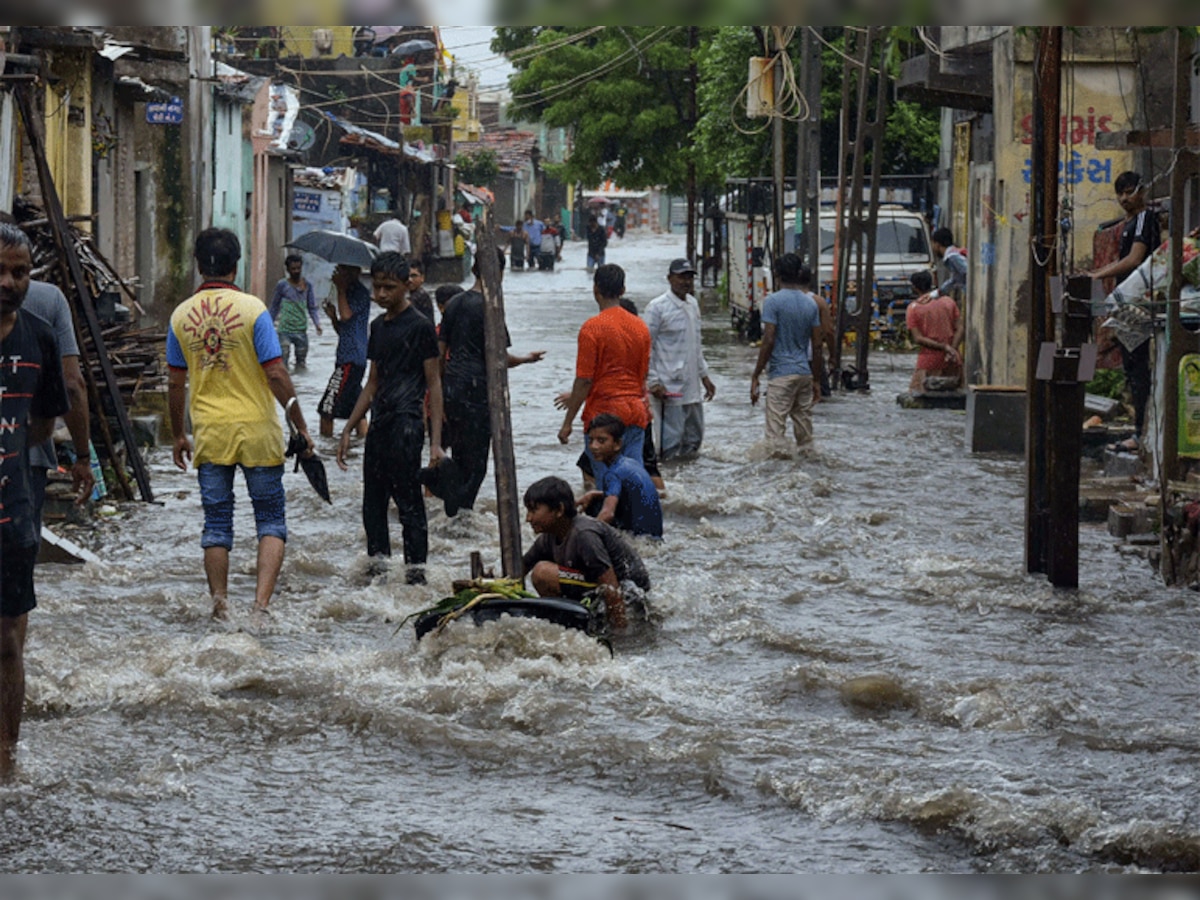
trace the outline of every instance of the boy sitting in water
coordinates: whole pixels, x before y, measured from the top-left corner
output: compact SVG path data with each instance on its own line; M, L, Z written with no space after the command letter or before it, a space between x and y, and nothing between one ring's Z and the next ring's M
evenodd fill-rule
M611 526L577 512L574 496L570 486L562 478L546 477L532 484L525 492L526 519L537 536L533 545L523 558L523 569L539 596L568 598L579 600L593 590L604 599L610 625L622 629L626 624L623 584L630 581L644 592L650 589L650 581L642 560Z
M658 493L650 476L641 464L620 454L625 425L620 418L610 413L602 413L592 419L588 432L589 446L594 457L608 467L597 490L585 493L576 504L600 521L636 535L647 535L661 539L663 531L662 510Z

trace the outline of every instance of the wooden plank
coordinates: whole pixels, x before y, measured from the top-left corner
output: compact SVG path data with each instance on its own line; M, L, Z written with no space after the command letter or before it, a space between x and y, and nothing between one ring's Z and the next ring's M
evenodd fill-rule
M524 578L521 548L521 519L511 421L511 406L508 386L506 334L500 264L498 258L494 233L494 216L490 207L485 207L477 231L477 258L484 297L485 321L485 348L489 410L491 428L503 575L512 578Z
M69 238L63 210L45 155L45 148L40 119L35 115L28 85L22 84L15 87L15 97L20 110L38 174L46 213L52 224L52 232L62 263L67 270L68 280L74 288L76 310L83 316L96 348L96 359L104 374L107 390L111 398L128 454L143 500L149 502L154 499L149 479L107 352L101 329L74 244ZM97 412L103 418L102 409Z

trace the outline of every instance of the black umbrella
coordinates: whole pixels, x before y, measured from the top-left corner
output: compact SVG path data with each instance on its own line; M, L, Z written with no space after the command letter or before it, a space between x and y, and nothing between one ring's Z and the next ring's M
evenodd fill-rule
M420 39L413 39L402 42L391 49L391 54L395 56L408 56L423 51L432 50L436 48L436 44L428 40Z
M369 269L377 252L377 248L357 238L343 233L326 230L313 230L295 238L284 246L311 253L332 263L353 266L363 269Z
M307 444L303 436L293 428L285 456L289 457L296 456L294 471L303 468L310 484L319 496L328 503L332 503L325 470L323 463L315 452L309 452Z

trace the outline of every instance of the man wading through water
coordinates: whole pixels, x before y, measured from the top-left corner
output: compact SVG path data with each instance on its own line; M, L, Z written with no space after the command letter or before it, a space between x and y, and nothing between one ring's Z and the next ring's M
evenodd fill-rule
M21 309L29 287L32 267L30 242L25 234L14 225L0 224L0 463L0 673L0 778L9 779L13 773L25 692L23 656L29 612L35 607L34 568L40 543L34 515L29 449L49 437L56 417L67 413L69 406L58 346L49 325Z
M451 455L460 469L464 481L457 496L460 508L473 509L478 492L486 475L491 438L485 346L485 318L483 289L477 258L471 268L476 280L468 290L458 294L447 303L442 317L439 336L439 356L442 365L445 406L445 436ZM506 355L507 367L512 367L541 361L545 351L534 351L524 356ZM497 247L498 274L503 277L504 252ZM506 329L505 346L510 344Z
M233 231L211 227L198 234L193 251L203 281L197 293L180 304L171 316L166 353L169 370L169 411L174 440L173 461L183 471L194 457L205 516L201 543L214 618L226 618L229 557L233 542L234 472L240 467L253 504L258 542L254 611L265 613L282 565L287 537L283 475L284 439L272 397L282 405L292 426L302 435L311 455L313 446L289 375L283 363L280 343L267 308L258 298L240 291L234 283L241 246ZM189 388L195 450L185 431L185 406Z

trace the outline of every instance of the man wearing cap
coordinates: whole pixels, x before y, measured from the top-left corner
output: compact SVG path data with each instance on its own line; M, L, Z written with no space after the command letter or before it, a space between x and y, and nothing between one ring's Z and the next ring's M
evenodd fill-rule
M651 337L651 354L647 383L661 432L658 443L660 459L695 456L701 446L704 428L703 401L714 398L715 387L709 376L701 339L701 318L698 303L692 294L696 270L689 259L679 258L670 263L668 274L669 290L650 302L644 315Z

